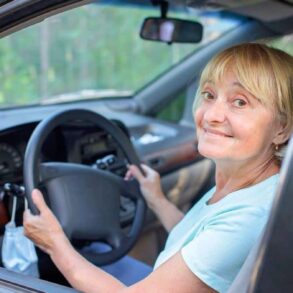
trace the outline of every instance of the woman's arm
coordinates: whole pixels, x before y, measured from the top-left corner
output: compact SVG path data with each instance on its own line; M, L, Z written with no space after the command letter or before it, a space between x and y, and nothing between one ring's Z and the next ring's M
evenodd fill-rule
M184 215L172 202L165 198L162 198L162 199L158 201L157 205L152 207L152 209L162 224L165 229L169 232L173 229L173 227L179 223L182 219Z
M120 292L121 289L125 288L125 285L107 273L95 266L89 262L76 251L72 246L66 238L67 241L62 241L56 240L56 244L52 250L50 254L51 259L64 276L73 287L80 291L89 293L94 292Z
M116 293L160 292L164 293L173 292L187 293L191 292L204 293L210 293L215 292L192 273L187 266L179 252L163 264L146 278L130 287L125 287L122 283L100 269L93 265L76 252L66 237L59 223L51 211L47 206L41 194L38 190L34 190L32 196L33 200L40 212L38 216L34 216L27 210L24 215L24 220L25 234L34 241L36 245L49 254L52 260L71 285L78 290L88 293L94 292L109 293Z
M130 287L121 290L119 293L142 293L144 292L159 293L216 293L217 292L203 282L188 268L183 259L180 252L178 252L172 257L158 268L146 278Z
M130 287L126 287L121 283L110 275L101 270L90 263L81 256L70 246L70 248L66 245L60 245L51 256L52 260L73 287L83 292L89 293L93 292L110 293L121 293L158 292L166 293L170 292L191 293L212 293L216 292L205 284L190 271L186 265L180 253L178 253L146 278Z
M145 165L141 165L145 174L143 175L136 165L131 165L128 167L128 171L126 175L126 179L130 179L132 175L139 181L140 187L142 193L147 203L149 208L153 210L153 211L159 219L166 230L170 232L175 225L180 222L184 215L174 204L167 199L162 190L160 180L160 176L156 171Z
M82 292L119 292L119 290L125 287L122 283L89 262L79 254L76 251L72 246L55 216L46 204L40 190L34 190L32 194L33 201L40 212L40 214L36 216L32 215L29 210L25 210L23 221L25 235L31 239L37 246L50 255L52 260L71 285Z

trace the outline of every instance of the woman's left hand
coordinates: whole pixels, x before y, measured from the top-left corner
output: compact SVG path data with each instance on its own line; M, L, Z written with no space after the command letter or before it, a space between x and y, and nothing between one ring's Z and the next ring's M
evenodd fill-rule
M50 255L51 255L57 245L60 245L62 241L68 242L68 240L60 224L57 219L49 208L44 200L42 193L38 190L34 189L32 193L32 199L34 203L40 212L40 215L32 215L29 209L25 210L23 218L24 231L25 235L29 238L41 249Z

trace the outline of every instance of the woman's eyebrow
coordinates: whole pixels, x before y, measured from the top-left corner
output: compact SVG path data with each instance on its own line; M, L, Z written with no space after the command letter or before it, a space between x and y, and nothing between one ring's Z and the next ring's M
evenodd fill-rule
M245 90L246 90L244 86L239 82L237 81L238 82L233 82L232 85L234 86L238 86Z
M241 82L236 81L232 83L232 86L238 86L244 89L246 88L240 83ZM210 80L206 80L203 84L203 85L210 84L215 85L215 82L213 80L209 79Z
M261 100L249 91L239 82L233 82L232 84L233 86L237 86L241 88L248 93L249 93L249 94L252 98L258 102L262 103L261 102Z
M203 83L203 87L204 86L208 84L216 85L214 84L216 83L212 80L207 80Z

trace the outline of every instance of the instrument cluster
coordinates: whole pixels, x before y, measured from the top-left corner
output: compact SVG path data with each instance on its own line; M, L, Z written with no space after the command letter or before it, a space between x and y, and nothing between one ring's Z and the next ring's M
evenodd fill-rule
M94 127L85 126L81 127L70 126L66 125L55 129L46 140L42 148L40 161L44 162L57 161L68 162L88 165L94 168L106 169L122 176L125 172L126 164L124 156L117 144L110 135L101 130ZM0 184L2 185L8 182L22 184L23 174L23 162L25 153L25 149L31 134L36 125L25 125L0 134Z
M22 159L21 155L17 149L13 146L7 143L1 142L0 145L0 178L12 176L17 174L21 171L22 165Z

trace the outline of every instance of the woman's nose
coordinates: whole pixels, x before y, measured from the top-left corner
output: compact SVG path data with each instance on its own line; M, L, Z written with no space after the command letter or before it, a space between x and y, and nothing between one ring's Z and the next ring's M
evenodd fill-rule
M208 123L216 122L220 123L225 121L227 113L227 106L225 102L220 100L221 99L216 99L214 102L214 103L209 104L204 114L204 118Z

